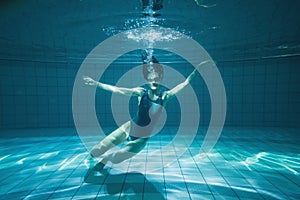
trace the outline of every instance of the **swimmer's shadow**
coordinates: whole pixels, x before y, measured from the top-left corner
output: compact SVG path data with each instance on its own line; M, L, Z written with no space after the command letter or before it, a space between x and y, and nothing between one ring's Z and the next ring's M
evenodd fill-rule
M105 187L108 194L112 195L117 194L123 192L130 192L130 193L134 192L135 194L150 193L155 196L155 199L159 200L163 200L167 199L163 196L164 191L160 191L156 188L163 189L164 187L163 183L155 182L151 182L141 173L130 173L114 174L110 174L108 169L104 169L99 171L94 168L90 168L87 172L84 178L84 182L96 185L101 185Z

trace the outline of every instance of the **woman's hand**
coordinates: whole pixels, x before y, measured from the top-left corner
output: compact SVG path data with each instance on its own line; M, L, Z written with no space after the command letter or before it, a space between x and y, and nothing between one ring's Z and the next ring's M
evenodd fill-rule
M206 60L198 64L199 65L195 68L198 70L204 65L209 62L210 62L210 60Z
M97 85L97 81L96 81L90 77L86 76L84 76L83 79L85 82L85 84L90 85L92 86Z

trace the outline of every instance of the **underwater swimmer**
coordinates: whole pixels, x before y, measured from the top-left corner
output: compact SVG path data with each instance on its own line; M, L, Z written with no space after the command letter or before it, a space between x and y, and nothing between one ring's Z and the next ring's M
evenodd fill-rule
M153 129L157 124L157 120L151 120L154 119L159 119L163 109L168 101L174 97L179 92L187 86L193 79L198 69L205 64L209 62L207 61L201 62L187 78L185 81L179 84L170 90L164 91L161 90L162 86L160 84L163 78L163 68L153 55L149 60L143 58L144 63L143 66L143 75L149 87L124 88L106 84L96 81L90 77L84 77L85 84L98 87L104 90L128 96L134 96L138 97L138 110L135 117L122 125L117 129L111 133L96 145L92 149L90 153L92 160L97 157L101 156L113 147L127 141L127 142L123 147L116 151L111 153L105 154L101 161L95 165L95 170L101 170L106 164L109 161L115 164L119 163L134 156L142 150L153 133Z

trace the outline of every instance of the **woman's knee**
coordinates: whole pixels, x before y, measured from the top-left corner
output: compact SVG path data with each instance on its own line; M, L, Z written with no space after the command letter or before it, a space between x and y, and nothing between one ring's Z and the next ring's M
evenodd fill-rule
M91 156L95 157L99 157L100 156L104 153L105 153L105 148L104 150L103 146L98 145L94 147L93 147L91 151L90 152Z
M126 159L122 158L123 157L117 154L119 153L114 153L111 157L110 161L114 164L116 164L120 163Z
M126 139L124 135L120 135L120 137L119 138L115 136L111 135L113 136L108 136L104 139L98 144L93 147L90 153L93 157L98 157L105 153L108 150L121 143Z
M146 146L148 139L149 138L139 138L139 139L129 142L128 142L126 146L127 146L127 151L137 154L138 153Z

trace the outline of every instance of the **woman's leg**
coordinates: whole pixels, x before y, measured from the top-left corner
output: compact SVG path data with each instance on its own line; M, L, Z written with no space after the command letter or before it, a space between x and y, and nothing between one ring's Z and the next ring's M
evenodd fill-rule
M107 136L99 143L93 147L90 153L92 157L99 157L111 148L117 145L118 145L126 140L129 134L130 126L130 121L129 121L125 123L117 129Z
M137 139L129 142L123 147L117 151L113 153L111 153L105 157L103 159L98 165L98 169L102 169L108 161L110 161L115 164L119 163L130 158L134 156L142 150L145 146L149 138L139 138Z

